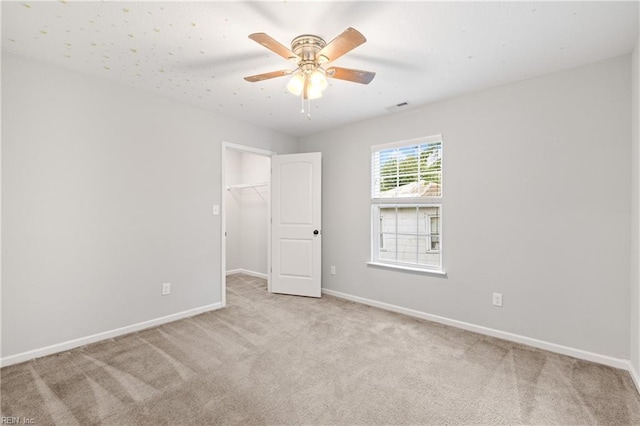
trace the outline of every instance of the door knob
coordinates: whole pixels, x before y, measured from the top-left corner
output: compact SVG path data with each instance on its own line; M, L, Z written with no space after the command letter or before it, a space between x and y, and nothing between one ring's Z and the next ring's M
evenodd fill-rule
M314 235L318 235L319 233L319 231L318 230L314 230L313 233Z

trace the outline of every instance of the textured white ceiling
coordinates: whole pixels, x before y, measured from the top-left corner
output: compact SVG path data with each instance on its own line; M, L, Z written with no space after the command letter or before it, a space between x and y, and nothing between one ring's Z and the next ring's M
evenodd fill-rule
M26 1L2 3L2 46L4 50L111 80L296 136L308 134L324 129L390 113L388 108L405 101L417 106L462 93L499 85L631 52L638 37L638 2L314 2L303 1L253 2L35 2ZM299 34L316 34L329 41L351 25L367 36L367 42L336 61L337 66L375 71L377 75L368 86L333 79L323 98L312 102L312 120L300 113L301 100L286 92L287 77L256 83L245 82L243 76L293 67L290 63L246 37L252 32L265 32L286 46Z

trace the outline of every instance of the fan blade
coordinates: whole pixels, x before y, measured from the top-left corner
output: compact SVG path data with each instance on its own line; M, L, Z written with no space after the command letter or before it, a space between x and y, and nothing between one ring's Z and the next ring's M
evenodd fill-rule
M317 58L323 57L327 59L327 62L335 61L337 59L365 42L366 42L366 39L360 32L353 28L349 27L342 33L335 38L329 43L318 53Z
M372 81L375 76L374 72L352 69L337 67L332 67L326 70L326 74L328 77L333 78L354 82L364 84L368 84Z
M293 59L298 59L299 57L293 52L288 48L283 45L265 33L254 33L247 36L251 39L262 45L275 53L288 60Z
M275 71L256 75L244 77L245 80L251 82L257 82L262 81L273 78L284 76L291 74L294 70L278 70L280 71Z

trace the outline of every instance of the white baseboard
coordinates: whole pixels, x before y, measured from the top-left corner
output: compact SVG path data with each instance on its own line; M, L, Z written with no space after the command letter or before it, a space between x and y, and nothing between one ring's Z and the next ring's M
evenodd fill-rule
M630 371L638 389L640 391L638 376L634 377L630 369L631 364L629 360L621 359L577 349L544 341L465 322L451 319L373 300L351 295L328 289L322 289L322 293L386 310L451 326L473 332L515 342L584 360L590 361L613 367Z
M267 274L257 272L241 268L237 269L235 269L226 271L227 276L235 274L243 274L259 278L266 279L268 278Z
M206 312L216 310L222 308L222 303L215 303L174 314L115 329L76 339L29 351L1 358L0 359L0 367L3 367L76 348L100 341L112 338L145 329L200 314Z

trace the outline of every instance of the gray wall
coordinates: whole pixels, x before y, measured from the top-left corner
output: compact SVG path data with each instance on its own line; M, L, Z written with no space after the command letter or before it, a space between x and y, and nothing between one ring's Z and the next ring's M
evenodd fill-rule
M626 56L476 93L302 138L299 150L323 152L323 288L574 348L623 359L629 359L630 288L631 134L631 57ZM370 253L370 145L442 133L444 140L444 180L443 237L445 277L400 272L366 266ZM504 308L491 306L491 292L503 292ZM329 275L329 265L336 265L336 275Z
M220 142L226 141L284 153L296 150L296 139L132 89L3 53L2 64L2 356L5 357L220 302L221 253L220 216L212 216L212 205L221 203ZM160 295L162 282L172 282L172 295L164 297Z

